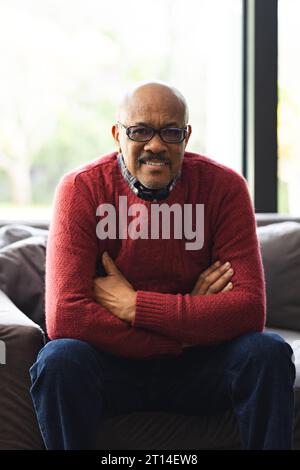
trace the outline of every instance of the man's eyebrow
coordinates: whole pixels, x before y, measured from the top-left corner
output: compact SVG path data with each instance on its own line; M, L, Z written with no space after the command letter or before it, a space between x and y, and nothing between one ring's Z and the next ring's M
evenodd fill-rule
M169 127L180 127L177 122L173 121L174 122L171 122L164 124L162 128ZM148 123L142 122L137 122L133 125L143 126L152 127L154 127Z

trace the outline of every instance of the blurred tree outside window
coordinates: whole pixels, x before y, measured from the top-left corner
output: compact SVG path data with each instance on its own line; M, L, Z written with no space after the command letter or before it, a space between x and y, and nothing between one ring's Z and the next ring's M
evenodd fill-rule
M187 150L200 152L241 172L242 134L241 104L242 92L242 0L155 0L148 2L137 0L106 2L95 0L0 0L0 220L18 209L22 213L48 213L58 181L64 173L101 155L116 149L110 131L115 119L116 107L122 93L134 82L141 80L160 79L177 86L187 98L190 108L190 122L193 127L193 134Z
M279 8L278 12L279 24L279 79L278 90L279 94L278 113L278 194L279 212L290 214L296 216L300 216L300 104L300 31L299 27L300 23L300 4L299 0L279 0Z

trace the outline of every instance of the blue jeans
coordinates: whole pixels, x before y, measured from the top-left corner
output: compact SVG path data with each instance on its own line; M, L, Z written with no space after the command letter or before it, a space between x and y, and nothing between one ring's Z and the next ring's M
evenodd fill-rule
M50 341L39 353L36 362L30 369L32 383L31 392L41 432L47 449L94 449L101 421L104 417L139 411L164 411L198 416L221 413L231 407L238 420L243 447L247 449L292 449L294 402L293 385L295 377L295 369L292 359L292 349L279 335L271 333L248 333L223 344L185 348L179 356L157 357L145 360L122 357L98 350L87 343L76 339L62 339Z

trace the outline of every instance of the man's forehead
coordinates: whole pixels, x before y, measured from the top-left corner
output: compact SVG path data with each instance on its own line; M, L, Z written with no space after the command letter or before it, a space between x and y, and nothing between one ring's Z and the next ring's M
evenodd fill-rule
M131 103L130 107L124 110L124 116L132 121L139 122L146 122L149 120L157 119L165 121L181 121L184 115L184 111L182 107L173 103L167 103L162 101L160 102L151 102Z
M126 94L120 105L118 115L119 119L128 119L137 122L146 122L146 119L153 120L181 122L185 119L187 112L187 107L183 96L170 87L162 85L150 83L136 88L131 92Z

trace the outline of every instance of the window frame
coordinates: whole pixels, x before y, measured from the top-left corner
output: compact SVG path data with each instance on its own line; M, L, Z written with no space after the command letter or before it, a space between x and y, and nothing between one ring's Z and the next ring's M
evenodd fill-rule
M256 213L278 213L278 156L277 133L277 115L278 93L277 89L278 75L278 0L243 0L243 145L243 174L248 180L254 201L254 205Z

